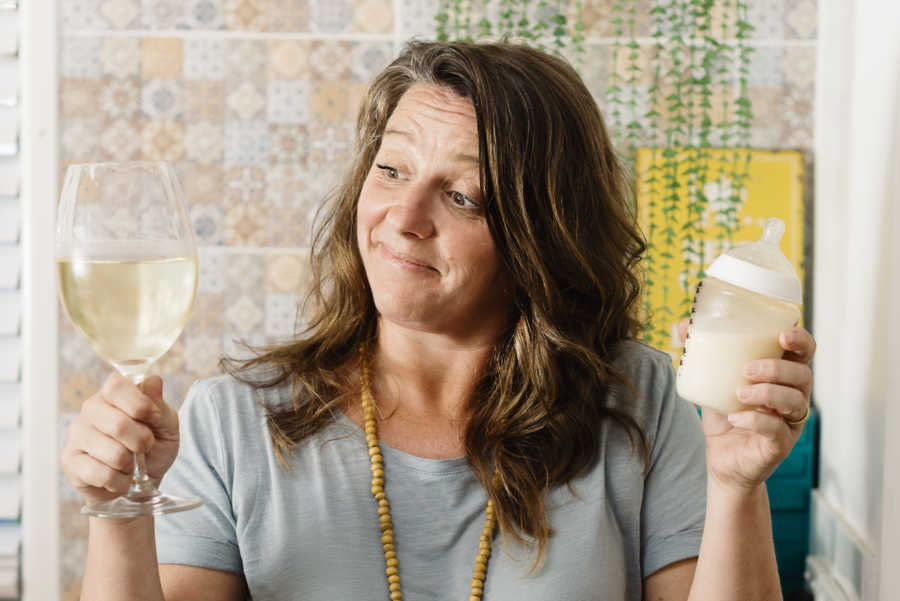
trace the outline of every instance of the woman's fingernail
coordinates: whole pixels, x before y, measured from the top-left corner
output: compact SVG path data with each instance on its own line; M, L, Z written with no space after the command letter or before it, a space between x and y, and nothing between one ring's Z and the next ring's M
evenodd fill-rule
M746 376L755 376L759 371L758 367L755 363L751 363L744 367L744 372Z
M797 338L796 334L792 331L787 331L789 332L785 332L784 337L785 343L789 345L795 343Z
M736 413L732 413L727 416L728 421L733 424L737 423L740 419L740 415Z
M744 399L749 399L752 394L752 390L750 386L740 387L738 394L739 398Z

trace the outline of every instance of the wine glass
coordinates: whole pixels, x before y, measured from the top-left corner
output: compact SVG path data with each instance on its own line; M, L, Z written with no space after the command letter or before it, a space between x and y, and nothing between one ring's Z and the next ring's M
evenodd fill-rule
M151 364L172 346L187 321L195 295L198 273L196 244L184 203L182 191L173 167L165 162L138 161L69 165L61 194L57 223L56 252L60 298L70 319L98 354L137 386L144 378ZM135 453L132 486L123 497L81 508L84 514L102 517L131 517L187 510L201 505L201 499L176 497L160 492L147 473L144 453Z

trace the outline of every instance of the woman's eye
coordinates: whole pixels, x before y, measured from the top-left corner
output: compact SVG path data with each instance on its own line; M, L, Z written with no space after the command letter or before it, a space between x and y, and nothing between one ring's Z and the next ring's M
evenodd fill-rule
M376 167L384 172L385 176L391 179L399 179L399 173L397 169L387 165L376 164Z
M451 193L451 198L454 204L462 208L471 209L480 209L480 205L464 194L455 191Z

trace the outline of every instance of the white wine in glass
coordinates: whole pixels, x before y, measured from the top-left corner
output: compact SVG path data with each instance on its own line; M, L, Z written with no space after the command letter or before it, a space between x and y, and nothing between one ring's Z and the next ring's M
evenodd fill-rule
M137 385L144 379L151 364L168 350L178 338L188 318L195 296L198 272L196 246L179 182L171 165L161 162L75 164L68 168L60 200L56 245L60 296L68 316L98 354ZM133 482L125 496L82 508L82 513L103 517L125 517L181 511L201 505L200 499L176 497L160 492L147 473L144 455L135 452Z

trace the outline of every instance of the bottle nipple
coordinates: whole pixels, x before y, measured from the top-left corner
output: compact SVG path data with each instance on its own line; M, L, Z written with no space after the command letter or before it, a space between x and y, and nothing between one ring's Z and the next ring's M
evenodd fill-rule
M777 246L779 246L782 237L785 231L785 224L781 219L775 218L769 218L765 225L761 241Z

